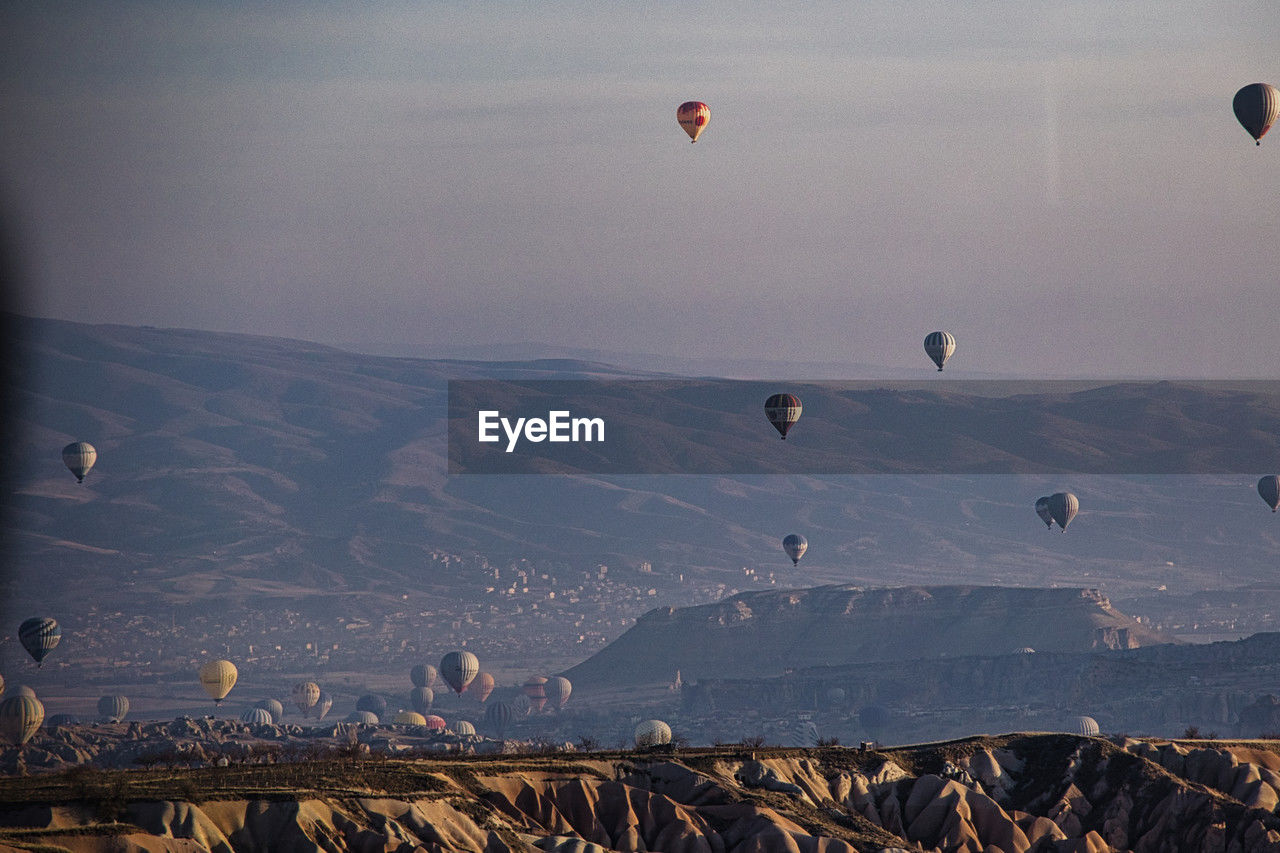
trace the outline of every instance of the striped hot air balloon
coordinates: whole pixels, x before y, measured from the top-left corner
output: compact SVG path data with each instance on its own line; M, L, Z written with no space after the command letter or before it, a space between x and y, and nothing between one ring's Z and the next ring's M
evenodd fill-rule
M554 676L546 680L544 688L547 701L557 713L562 709L572 692L572 684L568 679L562 676Z
M1060 492L1049 496L1048 509L1053 521L1057 523L1064 532L1071 521L1077 514L1079 509L1079 502L1075 495L1069 492Z
M485 726L499 738L503 737L507 728L515 716L515 710L509 703L501 702L496 702L487 706L485 714Z
M56 620L50 617L33 617L24 621L19 628L19 639L21 644L40 667L44 658L59 644L61 637L61 630Z
M416 687L410 693L410 703L414 710L421 714L426 714L431 708L434 701L434 693L429 687Z
M800 399L795 395L784 393L779 393L770 396L765 403L765 409L766 417L780 434L784 441L789 430L798 420L802 412L802 405Z
M479 672L479 661L473 653L464 651L454 651L447 654L442 658L439 668L440 675L451 688L459 695L463 692Z
M272 725L275 722L270 711L264 708L258 707L253 707L243 712L240 718L242 722L252 726Z
M793 561L793 565L797 565L800 558L804 555L808 546L807 539L803 536L795 533L786 535L782 541L782 547L784 551Z
M97 703L97 710L100 717L110 722L121 722L127 714L130 706L127 697L120 695L108 695L100 698Z
M345 722L350 723L364 725L379 725L379 717L371 712L367 711L355 710L345 718Z
M529 699L531 711L540 711L545 707L547 700L545 688L548 678L541 676L532 676L522 685L522 694Z
M78 441L65 446L62 451L62 458L66 466L76 477L78 482L82 483L86 475L96 462L97 452L93 445L82 441Z
M1099 725L1095 719L1089 716L1077 716L1072 722L1074 733L1087 737L1096 737L1100 735L1100 729Z
M483 671L478 673L472 682L466 689L467 694L474 697L478 702L483 704L495 688L496 682L493 676L489 673Z
M271 722L277 723L282 719L284 711L284 707L282 703L275 699L263 699L255 703L254 707L260 709L266 710L271 716Z
M393 720L393 724L400 725L423 726L427 725L427 718L422 714L412 711L401 711L394 716Z
M358 698L356 705L357 710L367 711L379 716L380 718L386 714L388 707L386 699L380 695L374 694L365 694Z
M455 723L454 728L455 733L460 736L475 736L477 733L474 724L465 720L460 720Z
M429 731L442 732L447 729L447 723L445 719L437 715L426 715L423 723Z
M321 691L318 684L309 681L295 684L291 692L291 699L304 717L309 716L311 709L318 703Z
M438 673L435 667L428 664L420 664L414 666L410 672L410 678L414 687L419 687L432 688L437 677Z
M1260 140L1280 117L1280 90L1268 83L1252 83L1240 89L1233 98L1233 109L1238 120L1260 147Z
M680 125L690 137L692 143L696 142L710 120L710 111L708 106L700 101L688 101L681 104L677 110L677 119Z
M32 696L14 695L0 701L0 738L15 746L22 746L34 735L43 721L45 713L42 703Z
M928 334L924 340L924 348L928 356L935 364L939 372L943 371L944 362L954 353L956 346L955 338L950 334L944 331L936 331Z

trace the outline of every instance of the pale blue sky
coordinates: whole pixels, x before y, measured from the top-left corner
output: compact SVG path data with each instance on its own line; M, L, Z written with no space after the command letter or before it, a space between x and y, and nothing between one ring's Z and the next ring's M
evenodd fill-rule
M1271 3L1054 3L856 2L748 4L719 1L700 4L608 4L599 2L351 4L321 3L5 3L0 10L0 180L20 230L30 282L21 310L57 318L265 333L329 342L466 344L525 341L703 357L774 358L928 367L919 341L937 327L959 338L954 367L1000 372L1276 376L1264 346L1280 316L1280 137L1256 147L1231 116L1231 96L1244 83L1280 80L1280 17ZM713 120L694 147L675 124L675 105L692 97L709 103Z

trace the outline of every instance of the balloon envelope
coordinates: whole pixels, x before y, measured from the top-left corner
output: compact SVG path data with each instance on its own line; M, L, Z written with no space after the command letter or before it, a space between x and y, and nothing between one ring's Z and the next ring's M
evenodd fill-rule
M436 668L428 664L420 664L413 667L410 672L411 681L414 687L423 687L430 688L434 686L434 682L438 674Z
M1049 508L1050 499L1048 495L1038 498L1035 504L1035 510L1040 519L1051 529L1053 522L1053 518Z
M945 361L954 353L956 346L955 338L950 334L944 331L935 331L926 336L924 343L924 348L927 354L937 367L938 371L942 372Z
M263 699L255 703L254 707L268 711L272 718L272 723L277 723L282 719L284 711L284 707L282 703L275 699Z
M677 109L677 120L680 125L690 137L692 142L696 142L710 120L710 111L708 106L700 101L688 101L681 104Z
M1060 492L1049 496L1048 508L1052 520L1058 524L1064 532L1072 519L1077 515L1079 508L1079 502L1074 494L1067 492Z
M348 715L344 722L351 723L369 725L379 725L379 717L371 712L358 710Z
M84 477L95 464L97 456L96 448L86 442L80 441L69 444L62 449L62 458L66 466L76 477L78 482L83 482Z
M402 711L395 715L393 719L393 723L399 725L406 725L425 726L428 719L419 713L411 711Z
M474 696L478 702L484 703L492 692L495 686L496 682L493 676L486 672L479 672L471 683L466 689L467 694Z
M426 714L430 709L434 700L434 693L429 687L416 687L410 693L410 702L414 710L422 714Z
M44 707L35 697L22 695L13 695L0 702L0 738L16 747L25 744L37 731L44 718Z
M447 724L443 717L436 715L426 715L423 723L430 731L445 731L447 728Z
M454 724L455 733L460 736L475 736L477 733L475 727L471 722L464 720L460 720Z
M1276 475L1268 475L1260 479L1257 485L1257 489L1261 497L1275 513L1280 505L1280 478Z
M61 630L56 620L50 617L33 617L24 621L19 628L19 639L22 646L38 664L59 644L61 636Z
M572 690L572 685L570 681L562 676L554 676L547 680L544 688L547 701L557 713L561 710L571 694Z
M485 714L485 725L501 739L515 715L515 710L510 704L503 702L488 705Z
M1100 726L1094 718L1087 716L1078 716L1073 721L1074 732L1082 736L1095 737L1100 734Z
M129 708L129 701L125 696L121 695L102 696L97 703L97 709L99 716L111 722L119 722L127 715Z
M272 725L275 721L269 710L259 707L254 707L243 712L241 716L241 721L247 724L256 726L261 725Z
M226 660L216 660L205 663L199 670L199 678L201 685L208 695L219 704L232 689L238 677L238 672L234 664Z
M669 725L660 720L647 720L641 722L635 727L634 734L636 748L643 748L669 744L673 735Z
M1265 83L1255 83L1244 86L1235 94L1233 101L1233 108L1238 121L1260 146L1260 140L1280 117L1280 91L1275 86Z
M780 393L772 395L766 400L765 407L766 417L779 433L784 441L789 430L798 420L802 412L802 405L800 400L796 395Z
M358 698L356 706L357 710L366 711L370 712L381 717L386 713L388 706L385 698L376 694L365 694Z
M291 698L294 704L304 716L308 716L310 710L318 703L321 691L318 684L309 681L295 684L291 692Z
M323 719L331 709L334 701L333 696L326 692L322 691L316 704L312 710L317 719Z
M458 694L462 693L479 672L479 663L477 657L472 653L464 651L455 651L447 654L442 658L439 669L441 676L450 687Z
M526 681L522 687L522 694L528 698L531 710L540 711L546 705L547 699L545 688L548 678L540 676L533 676Z
M782 546L784 551L793 561L793 565L797 565L800 558L806 553L808 545L807 539L801 535L797 534L788 534L782 541Z

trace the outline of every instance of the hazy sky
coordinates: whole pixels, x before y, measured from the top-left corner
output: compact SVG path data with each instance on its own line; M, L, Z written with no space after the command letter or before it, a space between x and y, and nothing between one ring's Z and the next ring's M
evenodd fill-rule
M1280 19L1273 2L1024 2L610 3L58 3L9 1L0 6L0 180L30 279L20 310L46 317L274 334L327 342L467 344L524 341L696 356L768 357L927 366L920 340L936 327L957 335L956 365L974 370L1276 376L1270 347L1280 309L1280 137L1256 147L1231 114L1232 94L1249 81L1280 81ZM677 104L704 99L713 118L695 147L674 122Z

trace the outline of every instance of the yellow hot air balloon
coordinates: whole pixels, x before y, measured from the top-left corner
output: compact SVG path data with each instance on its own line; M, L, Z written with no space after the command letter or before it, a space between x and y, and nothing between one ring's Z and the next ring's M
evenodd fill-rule
M215 660L204 664L199 671L199 678L201 685L208 695L218 704L222 701L234 686L238 677L238 672L234 664L227 660Z
M690 137L692 142L696 142L709 121L710 115L709 107L701 101L688 101L681 104L677 110L677 120L680 125Z
M25 744L39 728L43 721L45 712L42 704L33 696L17 694L0 702L0 737L17 747Z
M427 726L427 720L425 716L419 713L412 711L402 711L393 718L393 724L402 725Z

